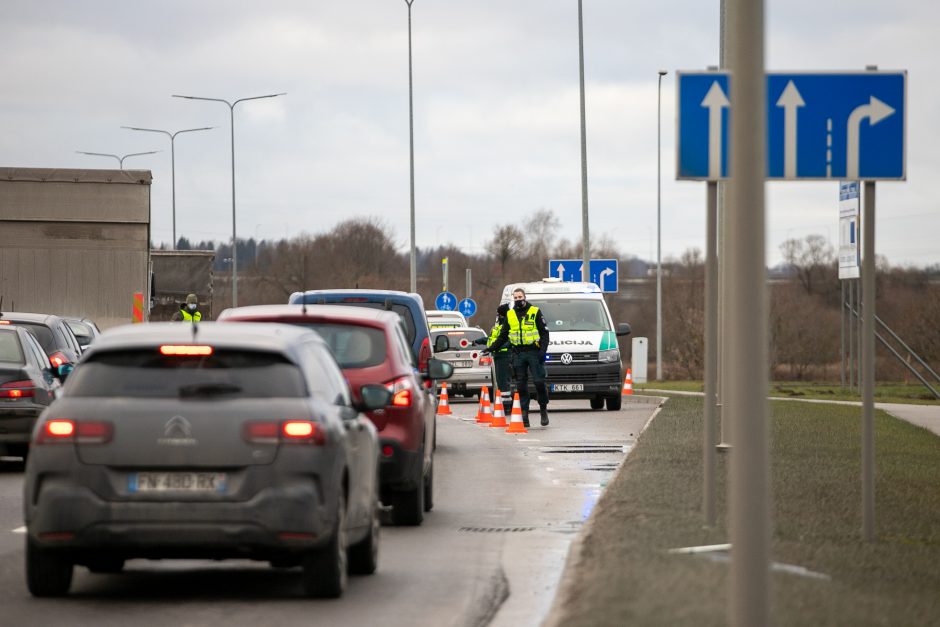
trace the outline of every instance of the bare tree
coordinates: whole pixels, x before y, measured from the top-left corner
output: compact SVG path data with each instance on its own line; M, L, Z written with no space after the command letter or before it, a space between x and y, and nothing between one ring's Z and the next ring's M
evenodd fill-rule
M827 285L825 290L823 284L825 280L834 278L834 271L837 267L834 249L827 239L821 235L816 234L806 236L803 240L789 239L781 244L780 249L785 261L792 267L807 294L829 294L833 285Z
M509 261L516 259L522 254L525 244L522 232L516 226L509 224L497 228L493 237L485 246L486 251L498 262L500 273L505 275L506 265Z

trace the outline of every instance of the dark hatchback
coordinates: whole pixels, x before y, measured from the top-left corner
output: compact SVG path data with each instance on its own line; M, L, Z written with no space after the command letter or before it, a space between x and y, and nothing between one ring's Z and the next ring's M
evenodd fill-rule
M64 318L51 314L16 312L1 312L0 317L0 325L7 324L14 324L24 327L32 333L50 360L53 366L57 367L64 364L76 364L81 356L82 350L80 343Z
M23 327L12 325L0 325L0 455L26 458L31 434L36 419L44 409L52 403L60 387L60 375L54 370L48 357L31 333Z

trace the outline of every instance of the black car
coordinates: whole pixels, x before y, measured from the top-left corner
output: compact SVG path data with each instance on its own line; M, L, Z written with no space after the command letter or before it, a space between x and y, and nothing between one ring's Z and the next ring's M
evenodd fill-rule
M31 333L23 327L15 325L0 325L0 455L5 455L26 458L32 429L37 417L54 399L60 387L59 375L53 368L48 357Z
M95 322L87 318L67 317L65 319L68 325L73 332L80 345L83 352L101 333Z
M36 313L12 312L0 312L0 324L13 324L23 327L33 334L55 368L64 364L76 364L81 356L82 348L78 340L65 319L56 315Z

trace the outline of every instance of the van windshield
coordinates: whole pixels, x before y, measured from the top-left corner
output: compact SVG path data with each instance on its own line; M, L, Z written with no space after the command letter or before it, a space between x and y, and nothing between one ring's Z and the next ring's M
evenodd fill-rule
M601 300L569 299L554 299L543 301L533 298L529 300L542 311L549 332L564 331L610 331L611 327L605 306Z

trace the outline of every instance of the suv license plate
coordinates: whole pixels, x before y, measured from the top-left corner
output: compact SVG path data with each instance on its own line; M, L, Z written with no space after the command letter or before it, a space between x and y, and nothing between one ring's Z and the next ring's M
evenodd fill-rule
M226 483L226 474L210 472L142 472L130 474L128 478L128 490L132 493L152 493L175 492L202 493L217 493L224 492Z
M579 392L584 390L584 384L552 384L552 391L559 392Z
M473 362L470 360L459 360L451 362L454 368L469 368L473 366Z

